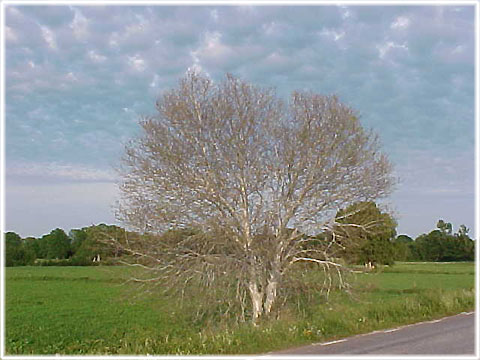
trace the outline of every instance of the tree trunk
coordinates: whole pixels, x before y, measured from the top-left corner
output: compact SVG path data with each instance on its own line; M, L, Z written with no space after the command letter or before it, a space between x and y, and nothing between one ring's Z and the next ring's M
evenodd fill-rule
M266 288L265 293L266 291L265 297L264 312L267 316L271 311L273 304L277 297L277 290L278 286L281 276L281 272L279 271L280 267L280 251L277 251L277 255L275 259L272 263L272 267L269 273L269 279Z
M271 311L272 306L277 296L277 290L278 282L276 278L272 277L272 279L270 279L266 288L266 295L264 307L264 311L266 315L270 313Z
M263 294L258 288L257 282L251 281L249 285L250 296L252 301L252 321L255 323L261 315L263 311Z

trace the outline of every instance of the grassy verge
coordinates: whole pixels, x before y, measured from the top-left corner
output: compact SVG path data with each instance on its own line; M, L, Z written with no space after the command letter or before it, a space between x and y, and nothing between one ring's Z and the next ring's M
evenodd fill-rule
M298 297L279 312L276 319L266 320L257 327L228 320L213 324L195 316L195 299L185 308L180 308L177 301L154 294L137 299L122 283L128 269L118 267L54 267L42 268L34 267L8 268L6 279L6 350L8 354L237 354L258 353L320 341L328 340L472 310L474 306L474 265L470 263L434 264L405 263L386 268L381 273L357 274L356 289L352 295L332 293L327 303L322 296L305 299Z

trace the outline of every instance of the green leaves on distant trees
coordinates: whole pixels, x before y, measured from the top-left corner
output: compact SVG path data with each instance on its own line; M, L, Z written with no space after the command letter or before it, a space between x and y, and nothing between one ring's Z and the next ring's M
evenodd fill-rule
M450 235L452 234L452 225L453 224L444 222L444 220L440 219L437 223L437 227L442 233Z
M38 259L38 265L91 265L93 258L104 260L117 257L123 254L119 250L109 245L110 240L125 236L126 231L122 228L114 225L109 225L101 224L79 229L72 229L68 236L63 229L58 228L39 238L30 237L23 239L17 234L13 232L9 232L5 234L6 247L6 265L11 266L34 265Z
M423 234L416 238L415 242L410 247L411 253L410 260L433 261L470 261L474 260L474 253L475 243L468 235L468 229L465 225L461 225L457 233L452 235L452 227L451 223L447 223L440 219L437 224L437 230L434 230L427 234Z
M414 240L410 237L406 235L398 235L394 241L394 245L395 251L394 259L398 261L407 261L411 260L412 255L412 251L411 249L414 244Z
M336 217L337 227L345 240L345 249L342 255L348 262L360 264L366 263L379 264L392 264L395 256L395 249L392 241L396 234L396 228L397 224L390 214L381 211L374 202L360 202L338 211Z
M6 262L6 266L16 266L21 260L22 262L23 255L21 247L22 243L21 242L21 237L17 234L13 232L8 232L5 234Z
M111 239L116 239L120 237L125 237L125 229L114 225L101 224L83 228L72 230L70 234L72 239L73 261L76 263L84 265L92 262L92 258L101 259L99 260L113 257L118 257L120 254L115 248L109 245Z
M343 235L337 239L345 249L336 255L351 263L393 264L393 260L400 261L474 261L475 243L468 235L469 230L465 225L461 225L456 233L452 234L452 225L442 220L438 221L436 230L419 236L414 240L406 235L400 235L395 238L396 230L396 223L390 215L381 211L372 201L355 204L337 213L336 218L337 235ZM111 244L128 235L133 242L139 234L126 232L123 228L113 225L100 224L71 230L68 237L62 229L56 229L40 238L29 237L24 239L14 232L5 232L6 266L34 265L36 259L68 259L70 265L91 265L93 258L102 259L117 258L125 254ZM183 241L197 232L191 229L168 230L157 239L161 242L170 244ZM322 233L312 239L312 244L325 242L326 238L333 235L328 233Z
M66 233L62 229L58 228L49 233L49 234L44 236L44 238L46 249L46 259L64 259L68 258L71 253L70 244L70 240Z
M33 250L28 245L28 243L24 242L20 236L14 232L8 232L5 234L6 262L6 266L15 266L28 265L33 264L35 258L35 254Z

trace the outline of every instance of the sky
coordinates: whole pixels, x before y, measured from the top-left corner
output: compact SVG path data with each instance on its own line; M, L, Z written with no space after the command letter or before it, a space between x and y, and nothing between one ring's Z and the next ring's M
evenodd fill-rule
M154 101L164 90L174 87L189 68L199 69L219 81L227 72L261 86L275 86L279 95L286 98L293 90L309 90L324 94L337 94L341 101L358 110L363 125L379 134L383 149L390 157L399 181L394 192L386 201L398 223L397 233L414 237L434 229L439 218L451 222L455 230L463 223L475 234L475 104L474 97L475 47L475 6L439 5L418 6L340 6L326 5L304 6L165 6L119 6L17 5L4 3L5 71L5 231L15 231L23 237L43 235L58 227L68 230L100 223L116 224L114 209L118 193L116 171L126 142L140 132L138 121L142 115L155 115Z

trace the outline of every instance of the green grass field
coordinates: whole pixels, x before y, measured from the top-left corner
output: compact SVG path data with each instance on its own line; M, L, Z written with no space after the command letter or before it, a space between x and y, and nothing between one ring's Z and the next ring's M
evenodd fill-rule
M333 292L327 303L321 295L313 299L288 303L275 319L264 320L257 328L248 323L238 324L233 322L209 323L195 316L195 300L188 306L181 308L178 299L167 298L154 292L137 297L131 286L123 284L130 270L123 267L19 267L6 269L6 354L231 354L260 353L282 348L327 340L388 327L430 319L473 310L474 302L474 263L399 263L380 272L356 275L355 289L351 295Z

